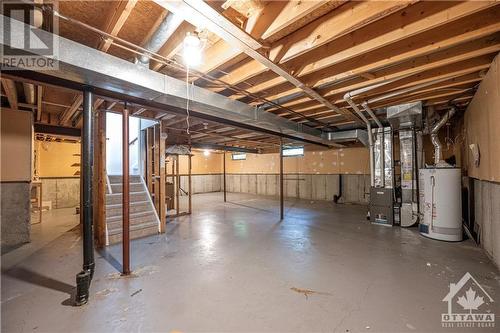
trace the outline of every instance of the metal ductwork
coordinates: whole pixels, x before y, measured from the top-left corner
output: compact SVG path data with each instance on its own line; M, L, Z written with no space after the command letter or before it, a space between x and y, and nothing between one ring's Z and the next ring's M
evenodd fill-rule
M423 109L423 105L421 101L409 103L392 106L387 107L387 119L391 124L392 128L396 129L413 127L420 128L421 126Z
M155 32L151 37L144 47L146 49L154 53L158 52L161 48L168 40L172 36L183 20L178 16L170 12L163 20L160 24ZM136 59L137 62L146 66L149 65L150 58L143 54Z
M23 87L26 103L31 105L35 104L35 87L33 84L29 83L23 82Z
M12 41L22 40L26 29L36 30L36 34L48 41L51 37L58 46L58 53L54 56L58 60L57 67L52 70L39 69L10 71L4 70L1 75L24 78L28 80L62 86L67 88L81 91L85 87L90 87L98 95L119 99L144 106L160 114L176 114L185 115L187 95L185 82L138 65L43 30L36 29L19 21L0 15L0 21L5 31L0 37L0 44L13 47ZM340 146L322 137L322 131L278 116L197 86L192 86L189 94L191 116L250 130L324 146ZM11 36L10 40L6 40L5 36Z
M324 137L330 141L337 143L343 143L348 142L357 141L363 144L364 146L369 147L369 142L368 133L366 130L356 129L354 130L343 131L333 132L328 132L324 134Z
M455 107L453 107L431 128L430 135L431 141L434 147L434 158L435 166L448 166L442 159L442 146L439 139L438 134L440 128L446 124L450 118L454 115L456 111Z
M349 92L344 95L344 98L356 113L363 121L366 125L367 130L368 134L369 152L370 175L370 180L372 188L375 184L374 169L374 157L373 153L374 147L373 137L371 123L364 115L353 101L352 99L353 95Z

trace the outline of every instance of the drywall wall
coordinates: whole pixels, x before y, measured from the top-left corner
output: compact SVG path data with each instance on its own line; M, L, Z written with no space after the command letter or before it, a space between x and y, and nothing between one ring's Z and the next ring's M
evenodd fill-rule
M466 110L464 123L465 131L465 143L466 151L464 152L465 166L468 176L478 179L491 181L500 182L500 85L500 64L499 55L494 60L488 72L481 83L474 97ZM478 144L480 153L480 162L479 166L475 166L470 149L466 148L471 144Z
M78 143L52 142L42 141L35 141L35 147L37 158L37 168L38 176L42 178L53 177L72 177L77 176L76 172L80 170L80 151L81 145Z
M18 181L31 182L32 148L32 114L27 112L2 108L0 116L0 132L1 138L0 143L1 159L0 163L1 169L1 174L0 179L2 182L11 181Z
M0 115L0 149L1 153L0 160L1 165L0 178L0 200L1 208L0 212L1 228L1 242L2 254L9 249L30 241L31 216L30 215L30 198L32 155L32 114L27 112L17 110L13 110L2 108Z
M367 148L349 148L347 149L335 149L319 151L306 151L303 156L287 157L284 158L284 173L315 174L369 174L369 153ZM279 173L279 153L272 154L246 154L246 160L235 161L231 159L231 154L226 154L226 169L228 173L244 173L253 174L266 173L270 174L275 173Z

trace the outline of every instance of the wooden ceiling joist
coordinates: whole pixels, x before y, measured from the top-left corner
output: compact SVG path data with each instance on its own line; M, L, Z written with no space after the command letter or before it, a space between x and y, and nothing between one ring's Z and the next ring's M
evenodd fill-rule
M498 2L422 2L409 7L403 11L396 13L347 35L337 39L323 46L306 53L282 64L289 68L299 68L296 74L301 78L305 75L313 76L321 70L333 65L364 55L369 57L369 53L383 47L440 27L491 7L496 6L486 14L491 18L500 15ZM270 83L264 82L259 85L255 85L247 91L257 93L287 81L279 77ZM287 93L291 94L300 90L292 89ZM428 17L422 14L430 11ZM498 19L495 24L498 25Z
M500 3L496 1L358 1L336 0L304 1L295 0L285 1L245 0L212 1L192 0L141 2L134 0L120 0L112 2L72 1L59 6L61 13L134 45L144 47L167 16L180 14L183 19L156 54L172 61L172 65L150 60L150 69L184 80L187 72L181 63L184 38L188 32L196 32L203 42L203 62L190 73L189 82L309 127L321 128L348 125L359 128L364 127L344 99L345 93L377 84L386 83L354 97L355 104L375 98L383 98L370 104L373 109L422 99L425 106L431 105L444 110L450 101L465 107L500 49ZM190 136L185 116L130 104L132 115L159 120L178 142L209 143L273 150L279 142L277 137L190 117ZM26 104L21 92L20 102L15 88L23 83L4 77L2 81L3 95L13 109L21 107L34 110L36 123L81 127L82 94L60 88L36 86L34 105ZM117 41L82 32L81 26L64 23L60 29L63 36L129 61L137 55L116 45ZM124 105L115 100L99 97L93 107L120 113ZM404 93L386 97L401 90L406 89Z
M116 37L120 31L131 13L137 2L137 0L120 0L116 2L115 0L116 4L113 10L107 18L105 26L103 30L108 33ZM98 48L106 53L112 44L110 39L105 39L99 44Z
M5 78L1 78L1 82L6 95L11 109L16 110L18 109L18 97L16 85L14 81L10 79Z

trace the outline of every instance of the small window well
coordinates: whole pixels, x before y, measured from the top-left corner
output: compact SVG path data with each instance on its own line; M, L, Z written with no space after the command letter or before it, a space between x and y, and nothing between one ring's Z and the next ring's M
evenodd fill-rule
M244 153L240 153L236 154L232 154L232 160L246 160L246 154Z
M293 147L291 148L284 148L283 151L283 155L284 157L299 156L303 156L304 154L304 147Z

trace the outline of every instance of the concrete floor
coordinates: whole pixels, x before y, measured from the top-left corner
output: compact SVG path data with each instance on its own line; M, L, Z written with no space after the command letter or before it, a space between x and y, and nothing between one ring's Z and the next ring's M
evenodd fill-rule
M391 228L372 225L365 220L365 206L337 205L327 202L287 201L286 220L279 222L278 200L242 194L228 194L229 203L223 204L221 192L194 196L194 214L167 224L167 234L132 241L132 266L136 274L129 278L119 277L121 246L116 245L96 255L96 270L89 304L79 308L71 306L71 295L74 291L75 275L81 268L81 243L78 228L67 232L22 260L10 269L2 271L2 332L34 331L39 332L72 331L115 332L146 331L178 332L197 331L267 331L401 332L406 331L433 332L438 331L453 332L457 329L441 328L441 314L446 312L446 304L442 302L451 282L455 283L469 271L493 298L500 301L499 272L479 248L469 241L458 243L446 243L423 238L413 229ZM498 314L498 305L491 310ZM483 328L477 331L495 331Z

